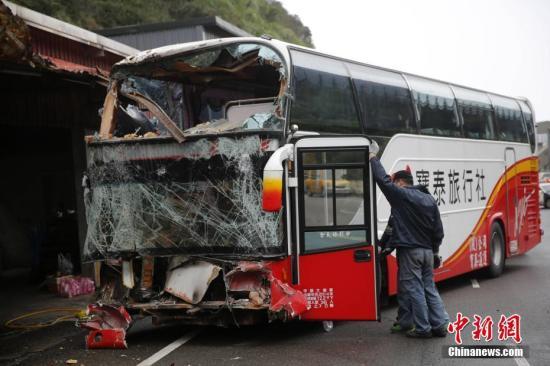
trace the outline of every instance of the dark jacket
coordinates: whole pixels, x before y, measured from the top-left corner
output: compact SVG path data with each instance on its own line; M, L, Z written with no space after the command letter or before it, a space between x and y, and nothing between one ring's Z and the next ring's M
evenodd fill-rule
M444 236L443 228L440 215L436 201L431 195L423 192L414 186L401 188L392 182L390 177L385 171L377 157L370 160L374 178L382 192L390 203L391 209L392 232L390 242L387 244L392 247L421 247L433 250L437 252Z
M383 232L382 236L379 241L379 245L381 249L392 248L393 250L394 246L392 245L393 225L393 218L394 217L390 216L384 232Z

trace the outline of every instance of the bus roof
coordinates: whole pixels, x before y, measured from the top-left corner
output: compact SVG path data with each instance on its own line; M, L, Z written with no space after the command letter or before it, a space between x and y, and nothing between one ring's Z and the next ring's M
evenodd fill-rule
M314 49L266 37L231 37L176 44L161 47L143 51L128 57L114 65L118 67L143 64L157 61L164 58L187 52L237 43L257 43L265 45L275 49L280 53L286 63L290 65L290 57L289 50L294 49L301 50L321 56L342 61L370 67L378 69L421 78L454 86L498 96L525 101L532 111L531 102L525 97L512 97L507 95L476 88L416 74L370 64L324 53Z
M296 46L281 41L268 39L257 37L233 37L229 38L222 38L184 43L169 45L143 51L131 56L127 57L116 64L117 66L130 65L136 65L156 61L160 59L188 52L238 43L261 43L276 49L287 58L288 54L287 46ZM307 50L314 51L312 49Z

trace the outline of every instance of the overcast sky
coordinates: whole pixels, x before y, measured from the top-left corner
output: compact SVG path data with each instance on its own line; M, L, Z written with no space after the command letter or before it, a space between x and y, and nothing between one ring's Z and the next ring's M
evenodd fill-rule
M533 104L537 121L550 120L550 0L355 0L324 1L320 0L280 0L291 14L297 14L312 33L315 47L320 51L355 60L452 82L512 96L523 96L529 98Z

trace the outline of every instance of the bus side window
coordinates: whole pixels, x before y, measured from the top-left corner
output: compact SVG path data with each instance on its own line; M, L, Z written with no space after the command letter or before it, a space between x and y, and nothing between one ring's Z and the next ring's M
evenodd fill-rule
M527 132L522 118L521 111L516 101L512 99L493 95L491 97L495 109L496 121L499 133L499 140L528 143Z
M533 120L533 115L531 110L527 103L521 100L518 101L524 118L524 121L527 129L527 133L528 133L531 150L534 154L536 145L536 139Z
M365 130L367 135L390 137L397 133L417 133L416 124L413 113L410 92L406 83L401 74L396 73L365 66L351 64L347 64L356 89L362 117L362 120L366 123Z
M313 131L324 133L340 133L345 134L362 132L354 100L351 82L343 62L324 57L295 50L291 50L293 70L294 98L292 102L290 118L293 124L297 124L300 130Z
M407 75L407 78L413 91L414 100L420 113L420 118L421 134L454 137L462 136L460 124L455 106L455 100L452 91L448 85L442 83Z
M454 86L453 88L459 107L459 114L461 115L463 123L464 137L475 139L495 139L493 123L493 111L491 101L485 93Z

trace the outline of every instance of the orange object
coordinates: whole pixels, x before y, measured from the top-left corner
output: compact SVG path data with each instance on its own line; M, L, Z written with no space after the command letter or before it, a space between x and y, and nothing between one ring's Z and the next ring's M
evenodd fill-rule
M262 200L262 210L269 212L278 212L282 207L282 190L283 186L282 177L282 171L264 171L263 187Z

